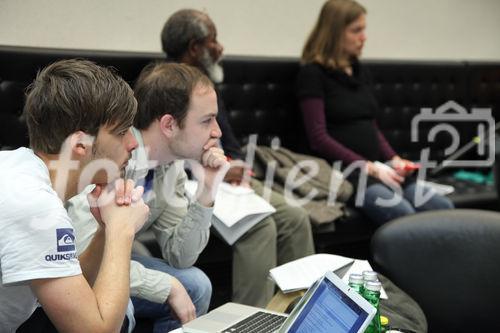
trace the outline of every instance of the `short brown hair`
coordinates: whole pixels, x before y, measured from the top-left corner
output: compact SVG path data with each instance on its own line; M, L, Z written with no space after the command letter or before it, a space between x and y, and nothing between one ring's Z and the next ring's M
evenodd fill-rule
M112 133L119 133L132 126L134 116L137 110L137 103L133 95L133 91L125 81L110 69L101 67L90 61L78 59L71 59L56 62L46 67L38 73L33 83L28 87L24 113L27 122L30 144L33 150L51 154L59 153L62 145L69 135L80 130L90 135L97 135L100 127L106 125L111 126Z
M139 129L146 129L150 126L152 122L166 114L172 115L181 128L188 111L191 96L195 87L200 84L206 87L213 87L213 84L208 77L196 68L185 64L163 62L150 64L143 69L136 82L134 88L135 96L138 102L138 111L134 121L134 126Z
M317 21L305 44L302 54L302 63L317 63L325 67L333 69L345 67L349 64L342 64L341 59L343 39L344 32L347 26L366 13L366 9L354 0L329 0L323 6Z

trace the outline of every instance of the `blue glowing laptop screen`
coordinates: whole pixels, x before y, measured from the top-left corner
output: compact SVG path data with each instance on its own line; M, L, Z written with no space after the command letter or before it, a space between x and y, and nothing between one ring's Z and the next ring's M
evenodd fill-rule
M288 332L297 333L313 332L318 333L329 333L333 332L344 333L342 332L357 333L369 314L364 310L330 281L327 279L323 279L318 288L311 297L291 327Z

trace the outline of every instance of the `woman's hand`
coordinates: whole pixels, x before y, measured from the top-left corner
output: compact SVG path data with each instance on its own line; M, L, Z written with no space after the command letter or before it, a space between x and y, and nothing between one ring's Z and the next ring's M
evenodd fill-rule
M400 188L400 185L405 181L404 177L400 175L392 168L388 166L381 163L374 163L369 160L366 164L366 170L369 175L380 180L381 182L385 184L391 188Z
M393 169L402 177L406 177L410 175L421 166L417 163L414 163L408 160L402 158L396 155L391 159L390 164Z

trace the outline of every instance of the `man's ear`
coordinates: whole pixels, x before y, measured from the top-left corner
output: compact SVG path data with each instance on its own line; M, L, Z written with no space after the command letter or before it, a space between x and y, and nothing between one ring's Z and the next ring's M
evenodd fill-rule
M77 131L70 135L70 145L72 153L78 156L84 156L88 154L88 153L92 151L92 146L94 142L94 137L82 131Z
M178 125L176 119L170 114L165 114L160 118L159 123L161 132L168 138L170 138L174 136L178 128Z
M203 45L198 41L194 39L193 39L189 42L187 52L189 59L191 59L192 61L196 61L201 58L200 57L203 49Z

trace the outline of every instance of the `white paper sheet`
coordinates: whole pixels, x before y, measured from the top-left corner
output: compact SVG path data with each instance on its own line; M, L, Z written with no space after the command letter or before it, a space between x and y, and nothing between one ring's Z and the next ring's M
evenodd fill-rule
M266 200L254 193L252 189L240 186L234 186L223 182L219 187L215 200L213 225L219 233L229 245L233 245L243 234L256 224L268 216L276 211ZM187 194L191 197L195 195L198 184L196 181L188 181L185 185Z
M270 276L276 283L284 293L285 293L308 288L318 279L328 271L334 271L353 262L353 259L341 256L329 254L316 254L290 262L286 264L277 267L270 270Z

